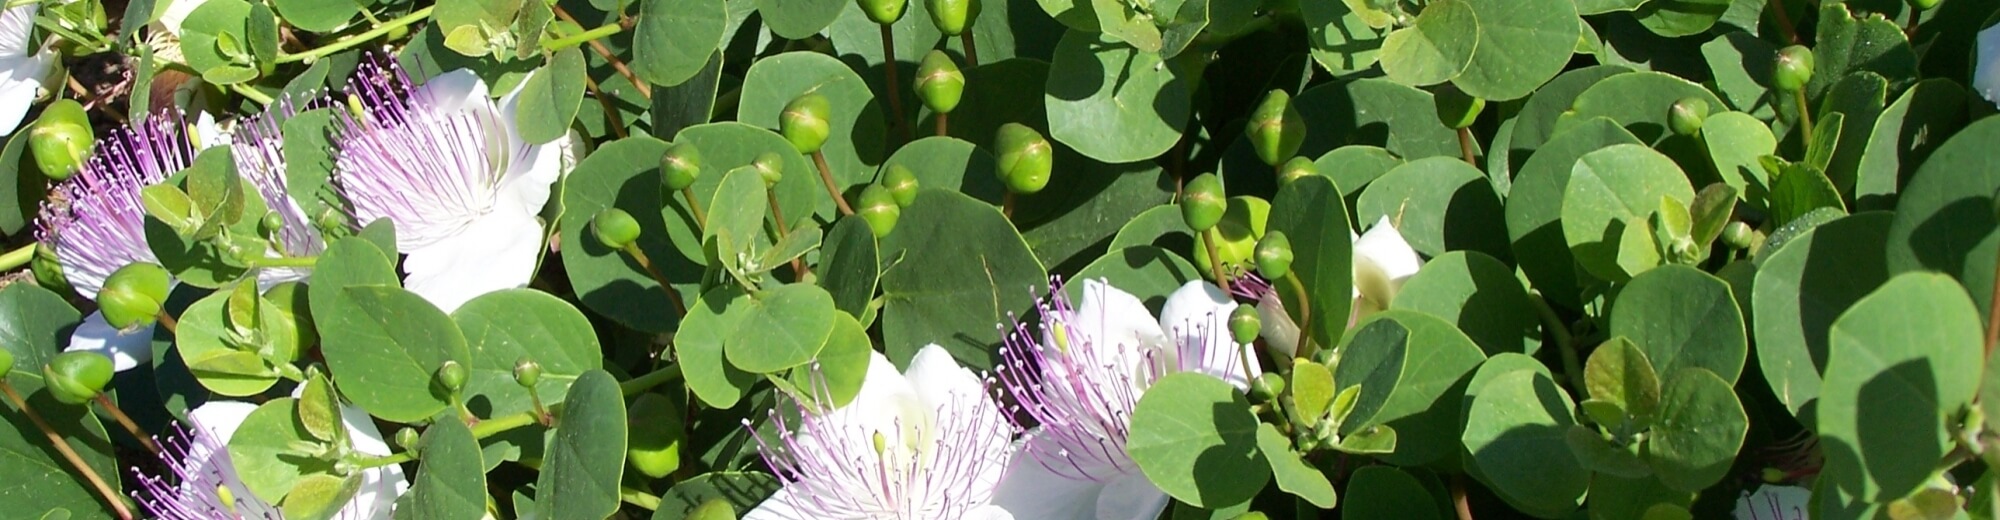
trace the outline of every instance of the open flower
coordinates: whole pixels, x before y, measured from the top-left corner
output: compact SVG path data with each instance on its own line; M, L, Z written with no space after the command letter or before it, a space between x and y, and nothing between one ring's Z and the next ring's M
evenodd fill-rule
M31 2L0 11L0 136L13 134L37 97L38 92L54 61L54 54L44 46L36 45L32 39L33 19L39 8L39 3Z
M1423 261L1385 215L1364 234L1350 234L1353 242L1352 267L1352 304L1348 322L1350 327L1368 315L1385 310L1406 281L1421 268ZM1278 355L1296 355L1300 332L1271 283L1252 273L1244 273L1233 280L1232 289L1237 295L1256 301L1261 324L1259 336Z
M55 187L51 203L45 205L38 220L37 238L46 246L53 248L66 280L82 296L94 299L107 279L115 270L133 262L159 262L146 243L144 228L145 216L140 194L141 188L157 183L192 163L196 148L186 134L181 115L164 112L122 128L99 140L90 159L70 178ZM68 349L97 351L111 357L120 372L151 361L151 326L121 331L109 325L101 313L93 313L74 331Z
M150 514L162 520L208 520L229 518L275 520L284 519L279 508L254 496L239 475L226 447L230 439L257 405L245 402L213 401L189 410L188 421L193 428L177 428L179 435L161 437L161 463L168 471L163 475L138 475L140 486L134 495ZM387 520L391 516L395 499L409 487L400 465L393 464L360 470L361 482L357 491L332 518L339 520ZM342 419L354 452L377 456L387 456L391 453L369 416L358 408L342 405Z
M239 175L255 186L268 209L279 216L280 223L266 255L270 257L315 257L325 250L325 243L320 231L312 225L305 211L290 194L286 173L281 126L284 120L295 114L294 107L289 100L279 100L258 116L244 121L232 132L225 133L204 114L205 127L198 122L197 130L205 140L210 132L216 132L230 143ZM265 289L280 282L304 280L310 273L310 267L274 267L260 269L257 274L260 287Z
M758 438L764 459L786 483L782 489L744 516L742 520L861 520L866 519L1009 520L1014 516L988 503L1011 454L1012 428L981 380L936 344L922 348L901 375L881 353L873 353L861 389L849 404L829 410L814 410L810 403L799 403L801 419L791 425L773 411L779 438L771 443Z
M407 254L405 286L448 313L483 293L524 286L532 275L542 245L543 227L537 217L561 171L563 142L537 145L527 143L513 126L519 89L495 103L489 97L485 83L467 69L445 73L412 90L409 80L395 64L363 66L347 92L365 108L363 114L346 116L342 124L334 181L359 225L386 218L395 224L399 250Z
M1977 36L1977 63L1972 86L1983 97L1990 102L2000 105L2000 25L1995 25L1979 32Z
M1040 307L1043 325L1038 334L1018 322L1003 348L1004 365L999 373L1005 389L1038 426L1029 431L993 501L1021 518L1056 519L1155 519L1168 503L1168 497L1140 472L1125 450L1131 414L1139 398L1158 378L1172 372L1191 371L1213 375L1245 389L1252 374L1262 373L1253 354L1230 338L1225 321L1236 306L1219 288L1202 281L1190 282L1170 295L1157 320L1137 297L1097 280L1084 280L1081 305L1073 307L1059 288Z

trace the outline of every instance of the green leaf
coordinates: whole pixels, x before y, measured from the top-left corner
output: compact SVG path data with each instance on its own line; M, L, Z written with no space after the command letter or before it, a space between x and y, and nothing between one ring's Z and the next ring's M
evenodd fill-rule
M1527 513L1544 517L1562 517L1580 505L1589 484L1590 472L1579 465L1569 453L1565 433L1575 422L1570 412L1573 406L1570 398L1545 374L1530 370L1515 370L1497 374L1482 384L1475 378L1466 425L1461 441L1483 480L1507 503Z
M722 42L729 14L722 0L641 0L633 41L633 71L649 83L662 86L678 85L699 73Z
M1625 422L1630 421L1632 430L1643 429L1650 425L1661 405L1661 381L1645 354L1630 341L1618 336L1598 346L1589 357L1584 368L1584 378L1590 399L1610 403L1626 413L1620 422L1599 421L1601 425L1614 430L1625 427Z
M650 520L686 520L694 510L710 500L719 498L728 502L739 515L748 512L781 487L782 482L772 475L754 472L718 471L699 475L677 483L660 496L660 503Z
M188 66L195 71L205 71L230 64L235 61L224 52L221 42L225 37L234 41L241 41L244 37L251 6L242 0L219 0L212 2L203 2L187 14L181 26L180 48Z
M715 114L718 91L722 78L722 55L718 52L711 55L699 72L687 81L670 87L654 88L650 107L651 133L660 138L671 140L678 139L679 132L685 128L710 122ZM603 108L585 104L578 118L588 126L597 122L598 117L592 117L593 107L600 113ZM591 135L598 138L615 132L607 128L602 130L592 130ZM640 97L635 89L624 89L633 97ZM618 81L622 78L607 81Z
M527 289L508 289L481 295L467 302L452 313L452 318L466 339L470 353L469 374L464 393L466 399L485 408L478 411L481 416L494 417L532 410L534 406L527 393L514 379L513 372L517 362L527 360L537 363L543 371L535 388L543 404L551 406L564 401L573 381L583 373L603 366L603 357L597 336L586 316L564 301L544 292Z
M300 29L317 33L331 33L354 18L360 11L360 3L351 1L295 0L273 0L272 5L286 22Z
M1284 232L1291 242L1294 255L1291 276L1296 276L1303 283L1314 312L1306 325L1311 340L1323 346L1335 345L1346 327L1346 320L1352 301L1351 227L1347 223L1345 205L1339 190L1331 181L1321 177L1307 177L1288 184L1274 197L1267 229Z
M861 316L874 297L880 275L879 245L864 221L858 218L844 218L834 224L828 233L821 251L818 273L821 284L833 298L836 308L854 317Z
M1611 476L1623 478L1650 478L1654 472L1639 455L1639 446L1631 444L1619 445L1608 441L1600 430L1578 424L1570 426L1566 432L1565 439L1579 464L1599 476ZM1587 400L1581 403L1586 412L1598 411L1593 416L1600 414L1622 416L1622 411L1599 411L1611 407L1603 401ZM1603 408L1595 408L1592 404L1606 404ZM1607 422L1599 420L1600 425Z
M846 406L860 390L872 361L873 345L867 332L855 318L842 313L833 313L833 328L824 345L813 358L813 364L792 369L791 382L801 388L811 388L832 407Z
M1954 447L1946 427L1974 397L1980 382L1983 351L1979 316L1963 288L1947 276L1931 273L1906 273L1893 278L1844 312L1829 331L1829 351L1818 409L1818 430L1831 484L1862 499L1878 503L1900 498L1915 490L1935 473L1938 462Z
M1065 33L1052 59L1045 91L1050 138L1069 146L1085 156L1106 163L1126 163L1154 158L1167 152L1179 140L1191 114L1191 95L1180 64L1166 62L1158 55L1140 51L1121 42L1090 33L1074 31Z
M1891 273L1927 270L1948 273L1969 288L1993 287L1995 251L2000 250L2000 216L1995 214L1991 197L2000 190L2000 158L1992 154L1993 143L2000 142L2000 120L1979 120L1947 140L1923 165L1903 189L1888 236L1887 261ZM1982 316L1992 303L1989 290L1970 290Z
M1817 123L1826 126L1838 125L1839 133L1838 143L1824 171L1841 193L1853 193L1857 180L1859 163L1872 137L1871 133L1887 104L1890 85L1884 77L1869 71L1858 71L1838 82L1828 89L1817 112L1826 121ZM1832 119L1832 113L1841 115L1838 121Z
M1666 486L1653 476L1621 477L1598 472L1592 479L1590 496L1587 506L1592 519L1621 519L1638 518L1648 520L1656 520L1649 515L1649 510L1656 507L1685 509L1693 506L1695 495L1674 490Z
M1701 137L1709 152L1710 161L1719 173L1723 183L1737 190L1752 208L1763 208L1771 189L1769 180L1759 158L1775 154L1778 142L1768 126L1750 115L1740 112L1724 112L1712 115L1704 121Z
M1581 308L1583 287L1593 280L1579 268L1563 233L1561 221L1564 195L1577 159L1595 150L1619 144L1639 144L1638 140L1611 119L1596 118L1573 126L1547 141L1521 166L1506 200L1506 220L1513 253L1526 277L1551 303L1574 309ZM1530 101L1531 106L1543 98L1537 97Z
M1581 123L1596 117L1607 117L1623 126L1642 142L1651 145L1656 145L1665 140L1678 137L1671 133L1668 119L1672 105L1682 99L1691 97L1702 100L1712 107L1726 106L1713 93L1703 86L1675 76L1658 72L1639 72L1612 76L1595 83L1576 97L1571 107L1572 114L1564 114L1563 119Z
M343 288L357 286L400 287L400 282L391 259L367 239L360 237L346 237L331 242L317 260L307 292L309 300L308 306L314 322L322 324L330 323L335 316L334 303Z
M1343 520L1444 520L1436 508L1422 506L1437 500L1418 479L1400 469L1390 466L1373 465L1360 467L1351 475L1340 517Z
M1633 279L1617 296L1610 312L1610 335L1629 338L1652 363L1657 373L1673 374L1682 367L1705 367L1732 385L1742 371L1748 351L1742 316L1727 282L1694 268L1685 266L1663 266Z
M1247 398L1228 383L1204 374L1185 372L1166 375L1155 382L1138 401L1132 415L1126 450L1149 480L1176 499L1198 507L1225 507L1248 501L1270 480L1270 467L1257 445L1258 420L1251 412Z
M179 355L197 381L211 391L225 396L242 397L262 393L276 383L278 374L272 365L259 356L253 346L242 340L247 338L229 325L225 306L233 291L215 292L182 310L174 335Z
M1637 275L1618 264L1618 252L1625 228L1636 224L1658 209L1662 196L1684 201L1693 199L1694 191L1675 162L1660 153L1640 145L1624 144L1610 146L1582 155L1574 166L1563 196L1561 225L1568 244L1579 263L1595 276L1606 280L1621 281Z
M322 352L345 395L372 415L396 422L418 422L433 417L448 404L447 397L434 382L437 370L447 359L469 366L472 360L464 337L450 318L416 294L396 287L350 286L341 288L324 320L317 321L322 335Z
M519 108L515 113L513 122L520 131L521 138L532 144L548 143L566 135L583 99L586 75L584 57L579 49L569 48L550 55L548 65L531 73L519 92L517 100Z
M934 342L943 345L960 361L976 370L992 366L996 355L992 347L1002 339L995 327L1010 315L1024 315L1033 305L1034 295L1046 292L1046 271L996 208L959 193L933 188L923 189L911 206L903 209L898 227L882 243L883 344L889 359L907 361L920 347Z
M1699 367L1687 367L1673 373L1664 384L1658 423L1651 429L1645 448L1646 458L1660 480L1671 488L1690 493L1700 492L1723 479L1734 461L1748 431L1748 418L1729 383L1707 370Z
M536 515L546 519L601 519L615 513L620 505L620 480L625 463L625 450L627 439L625 403L618 383L605 371L593 369L580 376L572 386L567 404L552 435L536 486Z
M1540 320L1526 291L1509 266L1487 255L1474 251L1454 251L1427 262L1417 274L1407 279L1389 307L1396 309L1408 309L1435 316L1455 325L1476 343L1488 355L1504 352L1535 353L1541 345Z
M1763 261L1756 274L1751 297L1759 368L1774 394L1801 423L1810 427L1816 423L1813 411L1821 389L1821 375L1828 357L1828 334L1840 314L1890 278L1882 255L1857 255L1852 252L1872 250L1885 243L1893 216L1885 212L1871 212L1841 218L1807 231L1781 245Z
M318 442L299 422L298 407L295 399L283 398L268 401L249 414L226 443L238 476L255 497L269 504L279 504L301 479L314 475L325 475L334 469L330 461L297 454L299 446Z
M1944 141L1931 137L1956 133L1969 121L1966 109L1969 100L1964 89L1947 79L1933 78L1916 83L1885 110L1875 122L1856 169L1856 179L1852 193L1857 209L1893 209L1896 194L1913 176L1919 167Z
M1496 101L1508 101L1526 97L1559 73L1570 60L1581 30L1582 23L1571 0L1467 0L1477 16L1478 28L1476 50L1464 72L1452 80L1453 84L1475 97Z
M1438 407L1449 393L1448 389L1476 367L1484 357L1479 348L1449 323L1429 315L1403 310L1392 310L1373 315L1352 330L1341 349L1341 361L1335 368L1335 380L1342 388L1356 384L1364 386L1360 404L1343 428L1343 434L1358 431L1357 427L1388 422L1419 414ZM1396 360L1385 356L1401 356ZM1415 435L1429 432L1410 432Z
M1324 365L1310 361L1295 364L1289 385L1292 402L1291 411L1298 423L1317 426L1324 417L1333 401L1336 390L1332 372Z
M339 398L327 378L323 374L314 373L306 381L299 397L299 416L301 424L314 438L324 441L345 441L346 431L342 424Z
M0 196L0 233L14 234L36 219L41 201L46 197L49 183L33 160L27 145L30 133L17 131L7 139L5 147L0 149L0 187L4 187L4 196Z
M31 283L14 283L0 288L0 347L13 355L15 367L5 379L57 431L95 473L108 478L107 483L115 490L122 487L119 480L108 476L119 474L119 461L114 458L112 445L97 417L87 408L62 404L44 389L39 368L60 351L68 336L68 330L81 316L58 295ZM0 412L0 454L0 494L10 507L25 511L41 511L61 508L96 516L110 516L101 499L49 443L39 427L8 402Z
M841 61L825 54L801 51L782 54L757 60L744 75L744 90L737 108L738 120L746 124L775 129L787 104L800 95L815 92L825 95L831 103L830 137L821 149L836 183L844 193L851 187L868 183L886 156L887 118L882 105L886 100L877 98L863 78ZM789 163L783 173L786 178L797 176L813 185L819 214L831 216L834 209L814 166L807 162L794 170ZM795 220L804 216L788 209L787 217ZM703 145L704 158L710 160L708 146ZM796 156L796 150L785 153Z
M753 167L745 166L729 170L715 189L708 212L707 227L703 228L703 247L714 247L716 256L727 269L739 272L749 270L740 264L744 258L754 255L758 248L769 248L770 242L763 226L769 212L766 203L766 189L760 173Z
M1292 448L1291 440L1269 423L1259 423L1255 434L1259 450L1270 464L1270 471L1279 488L1303 499L1320 509L1331 509L1336 505L1337 497L1332 485L1320 470L1308 464Z
M1504 207L1483 172L1458 158L1446 157L1429 157L1408 162L1375 179L1361 195L1356 205L1356 221L1372 225L1386 215L1413 249L1427 256L1440 256L1451 250L1477 250L1499 258L1509 257L1511 252L1503 241L1505 236Z
M1511 149L1535 151L1557 133L1558 122L1566 129L1573 124L1591 122L1591 118L1576 118L1570 113L1573 104L1581 94L1605 79L1632 71L1632 69L1619 65L1598 65L1565 72L1541 87L1529 98L1515 118L1516 124L1513 135L1509 139ZM1493 148L1503 148L1496 144Z
M681 331L674 338L675 350L689 389L707 405L717 408L732 408L743 396L748 388L757 381L757 377L724 361L726 339L733 335L750 311L749 296L736 284L726 284L711 289L692 304Z
M1390 32L1382 45L1382 69L1392 81L1415 86L1426 86L1448 81L1465 71L1473 57L1480 33L1479 20L1469 2L1462 0L1441 0L1425 5L1414 25Z
M995 159L992 154L970 142L956 138L935 136L922 138L903 145L884 163L884 172L891 166L902 166L914 174L920 186L926 188L940 188L960 192L978 199L996 204L1001 203L1006 191L995 170ZM964 106L950 114L951 129L960 129L964 123L962 111L970 107Z
M1777 45L1744 31L1727 31L1701 46L1701 52L1714 79L1715 90L1734 110L1745 112L1759 119L1770 119L1776 117L1778 105L1790 103L1786 110L1795 116L1795 102L1785 99L1790 97L1789 93L1774 92L1771 83L1772 64L1776 58Z
M830 294L817 286L806 284L791 284L750 294L749 307L735 331L725 339L725 352L731 365L752 373L771 373L798 366L810 361L833 333L836 313Z
M1803 163L1793 163L1767 156L1763 166L1772 176L1770 197L1771 221L1780 226L1816 209L1831 208L1845 211L1845 207L1838 190L1826 176L1818 169Z
M1372 28L1364 16L1354 12L1348 3L1340 1L1303 1L1298 4L1300 16L1306 25L1312 57L1321 67L1334 74L1339 75L1369 70L1376 64L1387 32Z
M1352 387L1360 387L1360 394L1345 417L1335 416L1342 420L1340 434L1352 433L1365 427L1382 424L1375 418L1398 388L1408 355L1410 340L1410 331L1393 319L1371 319L1365 323L1357 325L1343 341L1339 349L1340 358L1334 374L1334 381L1338 391L1345 394Z
M1671 38L1700 34L1706 32L1720 20L1731 5L1731 0L1652 0L1641 5L1634 13L1639 22L1656 35Z
M396 511L398 518L453 520L478 520L486 514L486 478L480 445L463 421L443 420L436 422L424 432L420 442L421 458L415 480L409 491L411 497L407 506L400 504Z
M1203 279L1202 271L1180 256L1166 249L1148 244L1114 249L1087 265L1070 278L1074 280L1103 279L1107 284L1125 291L1139 298L1155 313L1163 306L1168 296L1188 282ZM1081 301L1081 283L1071 283L1064 286L1073 301Z
M635 137L607 143L580 161L564 182L562 219L563 267L582 305L622 325L646 332L674 331L681 320L670 311L672 304L658 282L630 256L601 244L593 236L589 222L600 211L613 207L627 210L640 224L641 232L636 244L674 287L682 301L689 300L698 279L699 266L690 258L701 258L699 235L675 236L669 223L686 206L663 204L663 200L680 198L660 192L658 164L668 145L653 138ZM702 177L720 179L723 169L715 169ZM705 160L711 150L702 149ZM694 228L689 215L687 229Z
M1369 183L1406 162L1381 147L1362 145L1350 145L1340 147L1326 153L1314 161L1320 175L1330 176L1334 182L1351 202Z
M1893 85L1900 85L1917 78L1918 56L1898 24L1875 15L1856 17L1844 3L1828 3L1820 6L1814 47L1815 73L1805 89L1809 99L1818 100L1837 83L1856 72L1867 71L1881 75Z
M306 520L327 520L339 513L343 506L353 498L362 484L362 477L358 474L342 476L325 473L303 475L291 488L280 505L281 512L287 518Z

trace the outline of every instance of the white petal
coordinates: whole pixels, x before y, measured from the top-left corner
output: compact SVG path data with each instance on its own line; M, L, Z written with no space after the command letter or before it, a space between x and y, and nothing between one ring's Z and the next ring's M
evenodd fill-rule
M934 410L946 405L954 399L976 399L983 396L984 388L978 377L958 364L948 351L935 343L924 347L914 356L904 374L912 388L928 408Z
M32 21L39 8L38 2L31 2L26 4L9 9L0 14L0 57L25 56L32 44L31 38L33 25Z
M120 372L152 363L152 340L154 327L150 325L123 332L110 325L101 312L92 312L73 332L66 351L88 351L105 355L112 360L114 369Z
M188 419L196 425L206 431L218 441L226 445L247 417L259 407L255 404L241 401L209 401L187 412Z
M1226 322L1238 304L1217 287L1198 279L1185 285L1170 295L1161 312L1161 324L1175 339L1174 359L1180 368L1213 375L1241 388L1248 388L1249 374L1261 373L1253 353L1247 352L1248 347L1237 344L1231 336ZM1246 356L1251 364L1246 372L1242 366Z
M30 107L38 97L39 91L52 61L48 51L32 56L0 56L0 135L11 135L18 129Z
M1754 493L1746 495L1738 495L1732 517L1738 520L1766 520L1806 518L1806 512L1812 501L1812 493L1810 489L1797 486L1762 485Z
M187 17L195 10L206 2L206 0L171 0L161 13L158 19L158 23L162 29L171 34L178 36L181 32L182 25Z
M1377 224L1357 240L1354 245L1354 259L1357 264L1366 261L1380 269L1387 279L1393 282L1399 282L1415 274L1422 267L1422 260L1385 215Z
M525 146L520 150L520 154L512 159L509 170L500 180L497 197L532 212L539 212L551 194L551 185L558 180L563 170L563 150L568 144L568 137L564 136L557 141L545 145Z
M973 509L964 516L965 520L1013 520L1015 517L1007 510L996 506L988 505L984 505Z
M218 146L229 145L231 141L229 133L225 131L213 115L201 111L195 123L195 145L198 150Z
M1295 356L1301 335L1299 327L1289 315L1280 298L1275 293L1257 302L1257 307L1260 318L1259 336L1274 353L1290 357Z
M426 81L412 96L423 101L415 105L428 107L434 114L445 115L456 113L471 107L483 106L491 108L487 85L478 76L468 69L458 69L434 77Z
M1070 329L1087 337L1071 339L1075 341L1084 341L1107 348L1118 345L1125 345L1135 349L1165 345L1167 337L1159 322L1137 297L1097 279L1085 279L1081 301L1075 310L1076 322Z
M859 428L888 435L892 438L908 442L921 440L922 433L930 430L931 410L903 374L897 372L892 362L878 352L872 352L867 374L855 397L845 406L824 415L828 428ZM869 436L844 435L839 437L860 443ZM872 450L873 446L851 446L858 454Z
M1977 63L1973 79L1973 88L1990 102L2000 105L2000 25L1983 29L1977 36Z
M1018 449L1012 458L1005 477L1001 481L992 499L992 504L1004 508L1018 518L1058 520L1088 520L1094 517L1102 484L1089 481L1074 480L1052 472L1027 449ZM1031 432L1025 442L1038 442L1039 434Z
M1143 474L1133 473L1114 480L1103 488L1095 504L1096 520L1150 520L1158 518L1168 504L1168 496L1148 480Z
M422 296L448 314L472 298L494 291L525 286L532 276L542 243L542 227L532 214L509 209L501 207L475 220L457 234L409 251L405 267L409 275L405 282L406 288Z
M820 520L822 515L808 513L809 504L798 503L789 488L782 488L750 511L740 516L740 520Z

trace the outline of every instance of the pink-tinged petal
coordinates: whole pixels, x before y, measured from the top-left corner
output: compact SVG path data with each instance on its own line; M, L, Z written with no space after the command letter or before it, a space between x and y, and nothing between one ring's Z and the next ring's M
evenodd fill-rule
M153 326L138 327L130 331L121 331L110 325L101 312L92 312L73 332L66 351L85 351L98 353L111 358L115 371L122 372L139 366L152 364L152 350Z
M1027 447L1030 443L1045 442L1037 433L1031 432L1013 457L992 499L993 505L1003 508L1020 518L1056 520L1089 520L1094 518L1098 497L1104 485L1090 480L1079 480L1066 475L1075 472L1066 468L1063 473L1054 472L1047 466L1050 462L1034 455Z
M1196 280L1183 286L1170 295L1161 312L1161 323L1175 339L1175 359L1180 370L1200 372L1216 376L1240 388L1248 388L1249 375L1262 373L1253 351L1233 341L1226 322L1238 305L1222 290L1207 282ZM1249 363L1248 371L1243 367L1246 359Z
M158 25L168 33L178 36L181 32L181 27L188 16L196 9L204 4L207 0L168 0L168 3L162 11L157 21Z
M217 440L226 445L233 435L250 414L259 406L253 403L238 401L211 401L198 406L187 413L189 420Z
M1258 301L1257 306L1260 322L1259 336L1274 352L1288 357L1295 356L1300 339L1301 331L1297 323L1293 321L1280 298L1274 296Z
M457 69L429 79L411 95L413 101L434 114L443 115L450 115L475 107L491 107L488 87L478 76L468 69Z
M1086 279L1080 299L1073 315L1074 324L1068 324L1069 330L1079 336L1068 340L1081 343L1138 347L1164 345L1168 335L1141 300L1126 291L1112 286L1099 279Z
M1013 520L1015 517L1006 509L995 506L988 505L973 509L964 516L965 520Z
M1104 486L1095 503L1095 520L1149 520L1158 518L1169 502L1169 497L1142 474L1134 473L1112 481Z
M427 245L407 251L405 287L423 297L448 314L473 298L490 292L525 286L532 276L542 246L542 226L533 215L501 210L481 217L459 232Z
M972 372L962 367L947 351L937 344L930 344L920 349L915 355L903 375L927 408L933 409L950 404L957 399L977 399L984 396L984 386Z
M32 36L33 18L38 11L39 3L32 2L0 11L0 57L26 56L33 46Z

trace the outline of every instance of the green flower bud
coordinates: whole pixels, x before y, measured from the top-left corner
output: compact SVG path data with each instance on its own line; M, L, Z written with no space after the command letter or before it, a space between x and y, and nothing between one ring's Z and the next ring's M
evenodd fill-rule
M1908 0L1909 5L1920 11L1933 9L1939 4L1941 0Z
M959 104L965 84L965 77L950 56L941 50L931 50L920 63L915 80L915 89L918 96L931 111L939 113L949 113Z
M1725 244L1734 249L1748 249L1753 243L1754 233L1748 224L1737 220L1726 225L1723 231L1722 238Z
M927 9L936 27L944 34L948 36L957 36L963 33L979 16L982 10L982 0L926 0Z
M87 161L94 145L94 137L86 114L81 104L69 99L60 99L47 106L30 130L29 148L37 165L47 178L58 181L68 178Z
M97 298L101 311L110 325L120 329L128 329L150 325L162 309L170 288L170 274L158 264L135 262L113 272L106 280Z
M54 248L44 244L36 249L35 255L31 262L30 267L33 273L37 284L60 294L70 293L71 288L62 269Z
M592 220L592 230L597 239L605 245L617 250L622 250L634 243L641 233L641 226L632 215L625 211L617 208L608 208L599 212Z
M703 503L688 515L687 520L734 520L738 519L734 507L727 499L720 497L714 497Z
M997 174L1010 191L1017 194L1033 194L1044 188L1049 181L1053 165L1053 149L1049 142L1036 130L1018 123L1008 123L999 128L994 147L997 154Z
M1287 237L1282 231L1270 230L1258 241L1255 252L1256 265L1260 274L1267 279L1276 280L1288 276L1290 264L1295 259Z
M1256 397L1261 401L1268 401L1283 393L1286 389L1287 383L1283 376L1275 373L1265 372L1251 382L1252 395Z
M857 211L877 238L886 237L894 228L900 216L901 207L890 190L880 185L868 185L862 192L859 199L860 207Z
M3 381L10 373L16 360L11 351L4 348L0 348L0 381Z
M1251 115L1245 130L1258 156L1266 165L1275 166L1295 156L1307 134L1304 119L1291 104L1289 95L1282 90L1271 90Z
M1486 103L1484 99L1471 96L1452 86L1447 85L1434 94L1434 105L1441 123L1454 130L1470 127L1485 108Z
M785 107L780 116L780 132L794 147L800 154L811 154L820 150L830 135L830 100L824 95L815 91L803 94L791 100Z
M784 158L774 152L768 152L759 155L751 164L759 173L767 188L777 185L782 179L784 164Z
M1705 100L1695 97L1686 97L1674 103L1670 109L1669 118L1669 126L1674 133L1684 136L1693 136L1698 135L1710 112L1710 106Z
M911 171L899 163L892 163L886 170L882 183L892 194L898 206L907 207L914 202L920 187L919 182Z
M857 3L870 20L881 25L893 24L903 16L906 6L905 0L857 0Z
M1218 177L1212 173L1204 173L1186 183L1180 205L1186 225L1197 233L1203 233L1215 227L1222 218L1227 208L1227 203L1221 183Z
M468 377L468 373L464 366L454 360L445 360L436 373L436 380L440 387L450 395L455 396L463 390Z
M1305 157L1293 157L1280 168L1280 184L1284 185L1301 178L1319 174L1317 164L1312 160Z
M513 371L513 376L518 385L528 388L532 388L537 385L543 371L542 367L531 359L524 356L517 361Z
M278 240L284 224L284 220L282 216L275 211L271 211L262 216L258 222L258 230L260 235L267 240Z
M1779 50L1775 64L1775 69L1772 77L1773 85L1779 91L1788 93L1801 90L1809 83L1814 74L1814 56L1812 50L1802 45L1793 45Z
M402 428L395 434L394 439L398 446L407 451L415 451L419 450L420 440L420 436L415 429L406 426Z
M684 420L679 405L658 393L641 393L628 408L628 425L630 429L628 436L627 460L632 468L652 478L662 478L681 467L680 449L685 436Z
M1261 320L1256 307L1249 305L1238 305L1227 321L1234 341L1241 344L1250 344L1256 341L1261 326Z
M1261 512L1251 511L1235 516L1230 520L1269 520L1269 518L1266 514ZM1308 2L1313 0L1304 0Z
M698 149L691 143L682 142L671 145L661 157L662 186L671 191L680 191L692 185L701 173L701 156Z
M95 352L79 351L69 351L58 354L42 368L46 388L60 401L67 404L82 404L98 396L110 381L114 373L112 362L109 357Z

